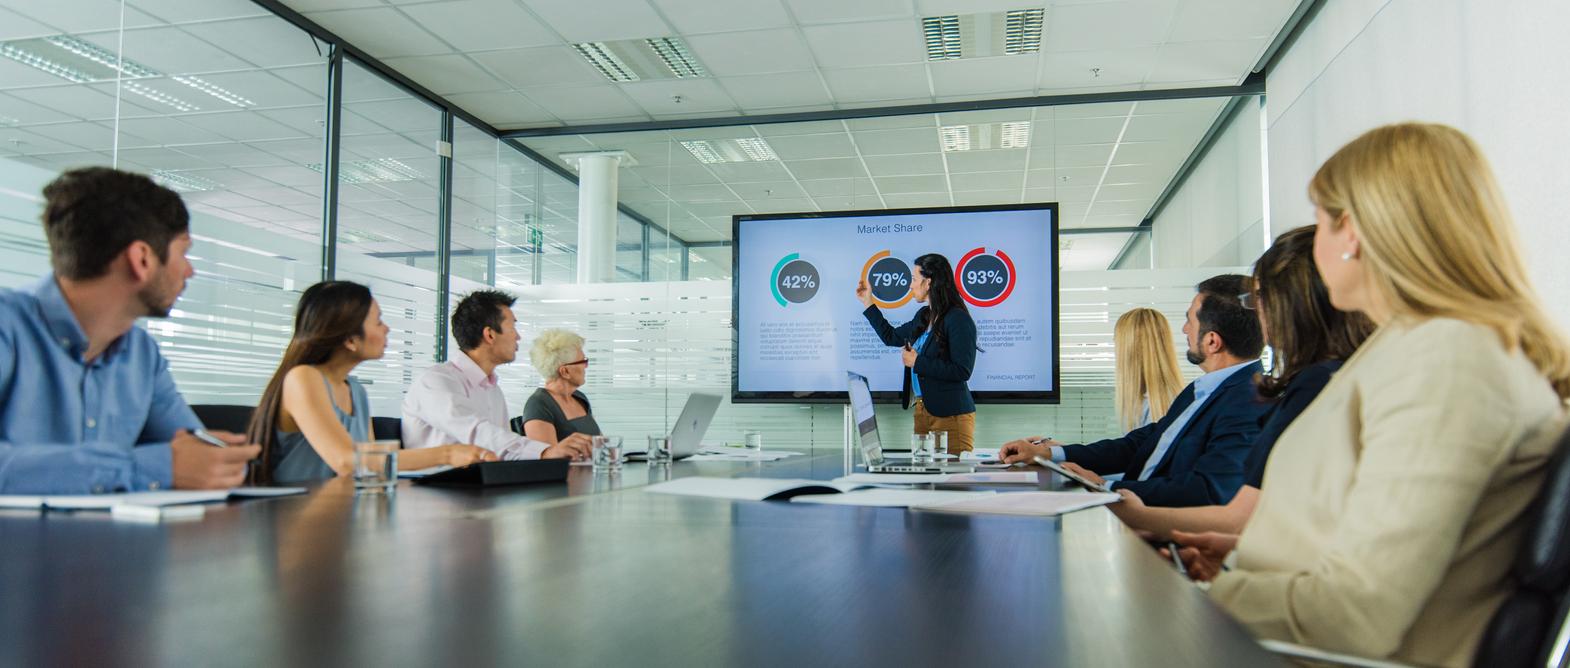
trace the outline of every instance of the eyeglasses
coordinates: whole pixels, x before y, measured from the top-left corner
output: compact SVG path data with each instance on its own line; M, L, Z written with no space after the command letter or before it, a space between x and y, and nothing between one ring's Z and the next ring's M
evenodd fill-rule
M563 364L562 366L568 366L583 365L588 366L590 359L586 357L580 360Z
M1237 297L1242 307L1251 310L1256 310L1259 305L1259 299L1256 292L1251 291L1238 295Z

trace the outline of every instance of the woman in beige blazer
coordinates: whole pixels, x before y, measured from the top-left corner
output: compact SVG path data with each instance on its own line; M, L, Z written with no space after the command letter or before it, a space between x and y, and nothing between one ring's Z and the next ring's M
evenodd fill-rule
M1211 596L1257 635L1372 658L1392 658L1427 665L1467 666L1488 620L1509 590L1507 573L1524 530L1523 512L1538 490L1570 383L1570 353L1529 286L1502 196L1480 151L1467 136L1444 125L1402 124L1373 129L1338 151L1320 168L1309 188L1316 210L1315 260L1336 308L1365 313L1379 328L1281 437L1268 463L1256 510L1240 536L1175 534L1199 578L1214 576ZM1236 569L1218 574L1220 559L1236 549Z

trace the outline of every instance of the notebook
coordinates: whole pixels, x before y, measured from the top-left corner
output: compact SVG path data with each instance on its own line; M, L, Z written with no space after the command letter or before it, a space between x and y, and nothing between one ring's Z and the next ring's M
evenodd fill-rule
M0 495L0 508L14 508L74 510L107 510L120 505L132 505L148 507L159 507L183 504L220 502L232 498L252 498L286 496L306 493L306 487L241 487L227 490L176 490L87 495Z
M1121 497L1116 494L1085 492L1058 492L1038 491L995 494L968 499L924 504L912 507L920 510L940 512L1040 516L1053 516L1117 502Z

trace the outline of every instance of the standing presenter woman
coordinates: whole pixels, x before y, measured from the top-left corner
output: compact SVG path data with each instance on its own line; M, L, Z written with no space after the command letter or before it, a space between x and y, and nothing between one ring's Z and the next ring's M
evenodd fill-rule
M914 394L914 432L919 434L940 431L948 432L948 453L955 455L974 449L975 407L967 382L973 371L977 350L977 330L956 286L951 264L940 254L925 254L915 260L911 293L915 301L925 304L911 321L897 327L891 326L875 304L865 276L860 280L856 290L857 299L866 307L864 315L885 346L903 346L902 360L906 370L901 395L903 406L909 408Z

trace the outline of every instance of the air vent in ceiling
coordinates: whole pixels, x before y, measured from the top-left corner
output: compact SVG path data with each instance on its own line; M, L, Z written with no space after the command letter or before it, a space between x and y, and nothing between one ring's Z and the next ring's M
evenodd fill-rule
M575 50L604 76L613 82L703 77L707 76L707 72L691 53L680 37L658 37L654 38L601 42L574 43Z
M1001 12L923 17L922 22L922 36L927 48L927 59L933 61L1039 53L1044 26L1045 9L1031 8Z
M1028 120L987 124L943 126L939 129L941 149L946 152L995 149L1020 149L1030 146L1031 124Z

